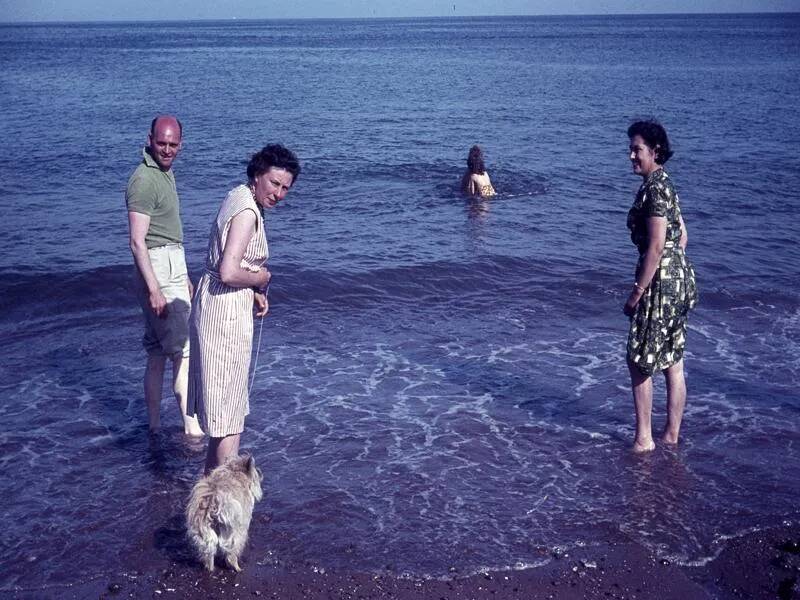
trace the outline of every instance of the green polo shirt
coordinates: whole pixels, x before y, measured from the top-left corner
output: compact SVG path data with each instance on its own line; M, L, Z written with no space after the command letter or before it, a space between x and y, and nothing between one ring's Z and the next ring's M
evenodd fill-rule
M132 174L127 184L126 197L127 211L147 214L150 218L149 228L145 238L146 247L152 248L169 244L182 243L183 238L178 195L172 170L165 172L161 170L146 148L143 151L143 160Z

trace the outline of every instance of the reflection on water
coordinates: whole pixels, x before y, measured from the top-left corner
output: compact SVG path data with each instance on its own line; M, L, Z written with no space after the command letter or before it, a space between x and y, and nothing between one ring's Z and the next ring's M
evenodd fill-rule
M160 479L185 479L188 465L201 466L200 474L205 455L207 437L186 436L181 430L170 427L166 427L154 432L147 431L147 453L143 458L145 466L152 474Z
M484 244L489 233L489 225L488 221L490 206L490 200L478 197L471 197L466 200L467 225L465 229L466 234L466 251L472 255L479 255L485 251Z
M468 202L468 213L471 221L476 221L482 225L485 222L489 212L492 200L487 198L477 197L471 197Z
M686 551L691 545L703 543L697 533L696 522L699 505L708 502L715 494L705 493L702 482L688 468L680 449L658 444L655 451L641 454L630 453L626 460L628 466L626 472L627 488L624 492L625 514L620 525L621 530L638 539L656 553L684 563L691 561L696 555ZM710 548L713 540L709 539L705 543ZM705 510L713 510L713 506L706 506Z

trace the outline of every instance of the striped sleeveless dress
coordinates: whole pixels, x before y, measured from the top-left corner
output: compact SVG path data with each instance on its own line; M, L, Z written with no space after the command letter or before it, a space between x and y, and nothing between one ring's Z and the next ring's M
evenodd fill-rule
M249 288L237 288L226 285L220 280L219 269L231 221L242 210L253 210L257 217L256 230L249 242L242 261L242 268L255 269L263 265L268 257L268 248L262 213L246 185L240 185L229 192L212 224L204 273L195 292L190 320L190 339L189 382L187 404L187 414L196 414L203 430L211 437L223 437L243 432L245 416L249 413L248 379L251 360L253 329L253 290Z

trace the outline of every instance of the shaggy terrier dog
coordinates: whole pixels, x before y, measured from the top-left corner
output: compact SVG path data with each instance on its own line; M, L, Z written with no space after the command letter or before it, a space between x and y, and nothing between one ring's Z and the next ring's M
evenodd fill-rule
M237 572L241 571L239 559L246 542L255 502L262 499L262 473L256 466L252 456L245 455L231 458L198 481L192 491L186 510L186 526L189 539L198 552L205 567L210 571L214 571L214 561L218 550L222 553L228 565Z

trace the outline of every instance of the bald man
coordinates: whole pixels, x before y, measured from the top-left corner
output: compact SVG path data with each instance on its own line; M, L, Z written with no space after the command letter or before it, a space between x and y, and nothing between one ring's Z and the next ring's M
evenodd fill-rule
M186 398L188 383L189 340L188 329L192 290L185 263L179 201L172 166L181 148L182 126L174 116L158 116L152 121L147 144L143 151L143 159L129 179L126 192L131 251L134 259L137 296L145 316L145 330L143 341L147 356L144 384L144 393L150 432L160 429L160 409L166 360L172 363L174 393L181 412L185 435L203 436L196 418L186 416Z

